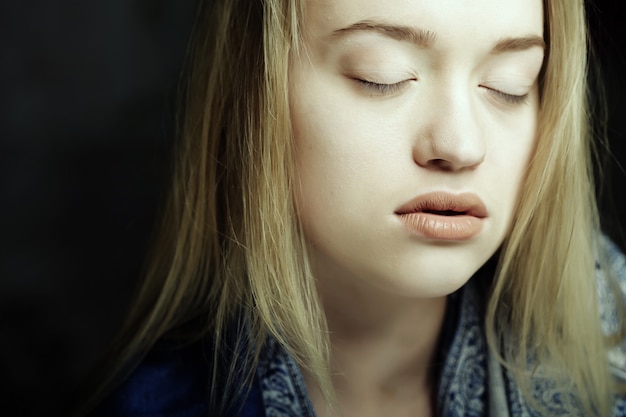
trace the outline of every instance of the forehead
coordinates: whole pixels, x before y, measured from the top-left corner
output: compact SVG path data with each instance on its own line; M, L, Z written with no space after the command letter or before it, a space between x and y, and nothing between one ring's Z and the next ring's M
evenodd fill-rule
M391 24L418 28L435 33L439 44L443 46L447 43L460 45L474 41L496 41L500 38L533 35L543 36L543 0L306 0L304 15L304 27L306 35L316 38L328 36L336 31L362 21L380 21Z

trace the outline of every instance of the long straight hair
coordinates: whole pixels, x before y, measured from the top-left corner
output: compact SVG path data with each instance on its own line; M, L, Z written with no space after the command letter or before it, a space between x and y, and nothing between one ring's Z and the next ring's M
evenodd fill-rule
M522 192L512 230L503 246L486 317L487 337L491 348L513 373L531 403L535 400L530 395L534 378L550 378L561 385L563 397L575 392L587 415L609 415L612 394L616 388L609 374L606 342L600 325L595 266L600 236L591 160L592 143L587 101L587 36L583 0L563 1L545 0L544 5L548 51L541 78L541 101L538 128L538 142Z
M116 342L114 366L99 395L119 379L124 369L152 347L157 340L171 334L185 323L195 323L189 337L210 336L214 362L230 352L227 370L212 375L212 408L218 415L233 399L231 387L237 377L250 378L264 341L271 334L309 374L330 403L334 398L330 374L329 343L324 316L315 289L293 197L294 164L288 94L289 62L303 55L300 28L306 2L299 0L212 0L206 5L198 23L191 72L187 85L182 129L170 195L144 281L125 326ZM537 146L526 179L510 236L504 243L487 308L486 331L490 348L512 372L532 404L531 387L537 365L566 389L575 389L589 415L608 415L613 387L606 359L606 348L599 324L594 277L594 240L599 232L589 155L589 132L586 105L586 34L583 0L544 0L547 54L540 79L541 99ZM232 345L228 331L235 323L244 323L235 332L235 348L223 349ZM528 357L535 358L529 369Z

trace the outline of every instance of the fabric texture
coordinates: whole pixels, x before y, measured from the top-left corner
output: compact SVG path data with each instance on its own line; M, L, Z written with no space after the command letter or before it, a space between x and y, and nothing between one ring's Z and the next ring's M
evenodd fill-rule
M436 415L444 417L520 416L525 417L537 417L541 415L527 404L513 378L490 353L485 339L482 321L484 301L479 286L474 278L459 291L451 296L440 346L442 362L439 378ZM153 351L95 414L101 416L178 417L205 417L211 414L208 409L210 364L206 359L206 347L200 342L182 349ZM314 409L308 396L302 373L293 358L273 339L269 339L262 352L252 385L236 402L232 415L248 417L315 417ZM619 301L610 285L610 277L617 277L622 297L626 292L626 261L623 254L607 239L602 239L598 252L603 254L597 265L598 295L602 328L607 334L618 328L617 306ZM555 415L572 416L584 416L572 393L559 390L551 380L542 378L540 369L533 381L532 398L542 407ZM609 352L608 359L613 375L626 383L626 341ZM626 416L626 396L616 396L612 416Z

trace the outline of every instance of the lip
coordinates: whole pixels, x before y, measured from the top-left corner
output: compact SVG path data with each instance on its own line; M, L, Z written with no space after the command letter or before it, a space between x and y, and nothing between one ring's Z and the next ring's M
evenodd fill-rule
M453 194L445 192L434 192L418 196L398 208L395 213L409 230L428 239L454 241L459 241L471 239L480 233L483 227L484 219L488 215L485 205L477 195L472 193Z

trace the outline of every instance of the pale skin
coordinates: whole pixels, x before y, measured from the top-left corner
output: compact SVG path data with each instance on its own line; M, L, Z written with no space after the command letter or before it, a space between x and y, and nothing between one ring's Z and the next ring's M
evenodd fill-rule
M320 280L320 288L331 334L333 363L335 367L334 383L343 416L431 416L434 405L434 376L432 365L438 338L444 317L446 301L445 297L416 301L410 298L386 297L378 291L361 287L345 281L335 282L327 287L324 281ZM336 411L327 407L320 395L309 382L310 391L318 417L337 415Z
M329 409L308 377L307 382L317 416L434 416L437 374L434 365L448 295L461 287L496 251L509 231L526 168L534 148L539 104L538 77L544 58L542 4L540 0L308 0L304 24L306 57L293 58L290 70L290 97L297 156L299 215L305 230L311 262L330 330L335 385L339 409ZM480 218L480 232L470 237L439 239L411 231L397 214L398 207L417 197L432 192L456 196L467 192L484 203L486 216Z

